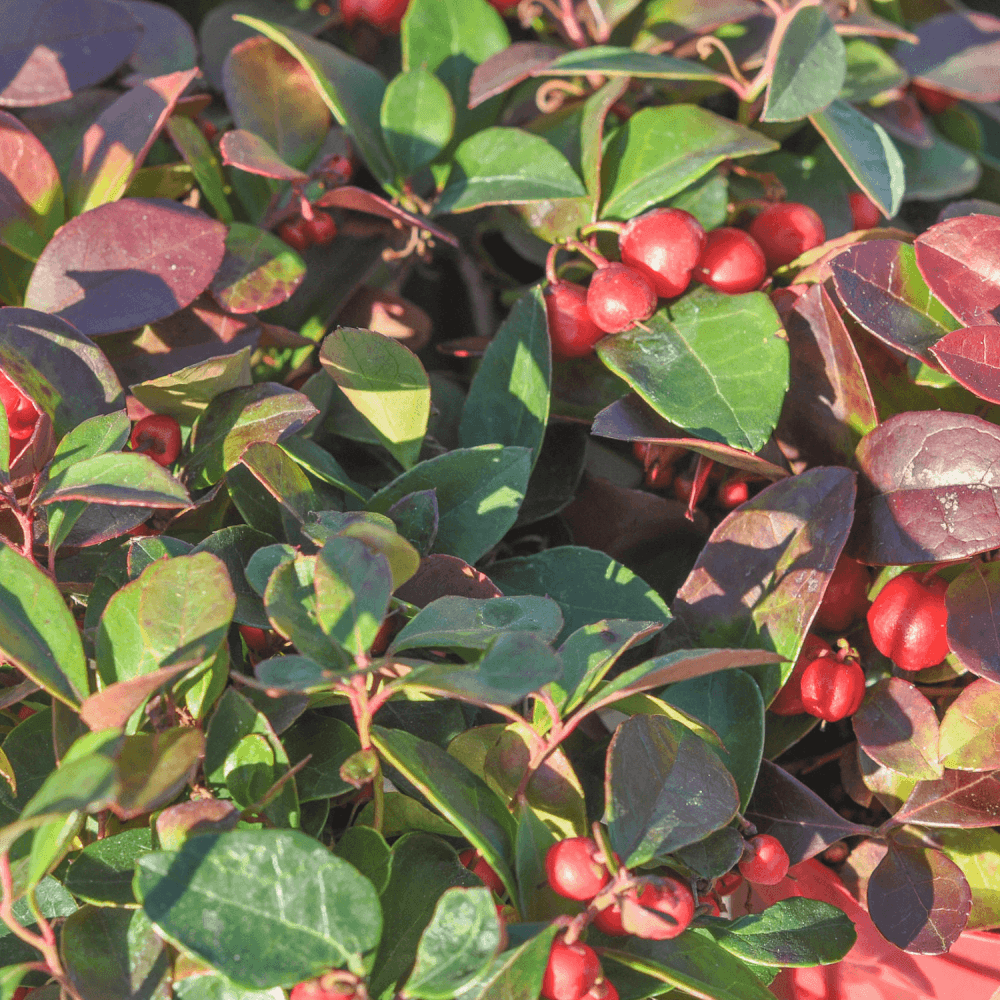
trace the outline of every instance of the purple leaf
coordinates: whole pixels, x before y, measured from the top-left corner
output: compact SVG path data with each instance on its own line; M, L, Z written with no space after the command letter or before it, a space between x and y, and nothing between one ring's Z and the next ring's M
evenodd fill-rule
M71 220L58 231L39 258L25 296L25 306L60 315L90 337L127 330L165 318L189 305L208 285L223 259L226 227L196 209L162 199L124 199L94 209Z
M996 502L1000 489L1000 428L976 416L938 411L922 411L897 414L863 438L855 456L859 471L857 516L851 542L851 554L867 563L881 565L904 565L961 559L1000 546L1000 514Z
M965 928L972 905L972 892L962 870L941 851L926 846L915 839L890 838L888 851L869 878L867 888L868 909L874 925L887 940L909 953L935 955L947 952Z
M1000 218L986 215L974 215L950 219L932 226L919 236L915 242L916 262L928 286L937 297L964 326L971 327L1000 324L1000 274L996 266L997 247L1000 242Z
M380 196L361 188L353 186L346 186L327 191L317 200L316 204L325 207L332 206L373 215L388 219L401 221L416 228L426 230L453 247L458 247L458 239L449 232L438 227L425 217L415 215L392 204Z
M755 788L746 812L746 817L762 832L777 837L788 854L792 866L818 854L831 844L848 836L871 834L871 828L850 822L842 817L809 788L778 765L763 759Z
M275 179L304 181L308 179L308 175L300 170L287 164L265 139L239 128L225 133L220 140L220 149L223 164L236 167L247 172Z
M940 730L940 755L946 766L967 771L991 771L1000 769L1000 685L988 679L978 679L964 689L948 707L942 720Z
M960 329L946 335L931 348L931 352L947 373L976 395L990 402L1000 403L1000 345L995 327L991 325Z
M1000 825L1000 771L980 772L946 770L940 780L918 782L901 809L893 818L894 824L914 823L934 827L980 828Z
M852 724L860 745L869 756L881 764L910 778L925 779L939 778L943 772L938 753L939 723L932 704L915 685L901 678L887 678L869 689L861 706L852 717Z
M163 3L146 0L116 0L142 25L143 33L141 40L129 58L129 63L141 78L149 78L195 67L198 60L197 42L194 33L186 20L178 13Z
M469 109L474 108L524 81L536 70L550 63L566 50L541 42L516 42L483 61L473 71L469 86Z
M967 566L959 576L951 582L946 593L946 604L948 612L947 634L949 647L966 669L993 682L1000 683L1000 620L997 609L1000 604L1000 564L975 561Z

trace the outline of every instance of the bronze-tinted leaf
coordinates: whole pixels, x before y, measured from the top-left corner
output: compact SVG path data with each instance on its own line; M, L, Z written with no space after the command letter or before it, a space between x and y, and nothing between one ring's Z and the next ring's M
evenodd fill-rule
M422 608L442 596L456 596L479 599L501 597L502 591L484 574L456 556L438 553L424 557L416 573L395 592L397 597Z
M483 61L473 71L469 86L469 107L473 108L502 93L528 78L534 71L549 64L565 51L559 47L541 42L516 42Z
M918 782L902 808L893 818L896 824L911 823L934 827L978 828L1000 825L1000 771L978 772L946 770L940 780Z
M1000 683L1000 567L999 563L982 563L977 561L970 564L949 586L946 596L948 615L947 633L949 647L966 669L993 682Z
M946 335L930 348L931 352L944 369L962 385L981 398L994 403L1000 403L1000 342L995 325L962 328Z
M245 130L237 129L225 133L220 140L220 151L225 165L231 165L250 173L281 180L291 180L304 181L308 179L308 175L286 163L275 149L263 138Z
M141 25L143 30L142 39L129 57L129 64L140 78L144 79L194 67L198 60L197 42L193 30L186 19L165 4L151 0L118 0ZM199 96L206 98L206 106L210 98L208 94Z
M457 237L435 225L427 218L415 215L391 203L377 194L355 186L346 186L326 191L315 204L326 207L336 207L378 216L386 219L400 221L416 228L425 230L452 246L458 247Z
M865 562L882 565L903 565L960 559L1000 546L1000 512L996 503L1000 494L1000 427L974 416L940 411L916 411L895 415L865 437L857 449L856 460L859 470L857 516L850 546L853 555Z
M300 258L276 236L266 231L243 223L235 222L230 225L226 241L226 252L222 262L211 283L211 291L216 300L231 313L244 314L270 308L288 299L303 281L306 269Z
M948 707L941 722L940 733L940 753L943 763L952 768L971 771L1000 770L1000 685L990 680L978 679L964 689Z

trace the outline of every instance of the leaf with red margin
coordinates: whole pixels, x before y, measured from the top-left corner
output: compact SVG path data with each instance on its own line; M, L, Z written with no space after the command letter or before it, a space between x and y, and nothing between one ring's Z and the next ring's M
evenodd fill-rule
M236 167L250 173L281 180L293 180L304 181L308 179L308 175L300 170L287 164L266 140L250 132L240 129L236 129L226 133L221 137L219 146L223 164Z
M163 199L126 199L98 207L67 222L52 238L35 267L25 298L25 306L59 315L89 337L127 330L167 317L189 305L208 285L222 260L225 248L226 227L198 210Z
M72 214L78 215L98 206L121 198L173 110L180 95L199 72L196 68L148 80L124 94L102 113L86 131L74 158L67 181L67 201Z
M915 411L892 416L862 440L855 455L859 472L857 516L850 544L850 554L864 562L879 565L906 565L962 559L1000 546L1000 427L974 416L940 411Z
M758 832L771 834L780 841L788 854L791 866L816 855L835 842L849 836L871 834L871 828L848 821L838 814L813 791L778 765L764 758L761 763L756 785L745 815L757 828Z
M979 397L993 403L1000 403L1000 343L995 326L980 326L960 329L948 334L931 347L930 351L946 372L962 385Z
M56 165L40 140L12 114L0 110L0 173L4 182L0 188L0 242L20 254L36 260L55 231L63 223L64 211L62 184Z
M68 100L78 90L95 84L111 74L129 58L142 36L142 27L121 5L100 0L12 0L3 5L4 28L0 45L0 105L8 107L33 107Z
M1000 615L997 610L1000 605L1000 564L976 562L971 564L950 584L946 593L946 605L948 613L947 631L948 645L964 668L992 682L1000 683Z
M852 717L852 725L861 747L871 758L884 766L909 777L923 780L941 778L943 771L938 752L939 723L931 702L914 684L901 678L886 678L869 689L862 704Z
M1000 771L979 772L946 770L940 780L918 782L900 810L893 817L893 824L913 823L931 827L979 828L1000 825Z
M996 268L997 248L1000 244L1000 218L986 215L974 215L950 219L932 226L915 240L916 263L930 289L950 312L966 327L1000 324L1000 271Z
M856 349L835 305L824 287L818 283L799 296L794 306L783 319L790 348L790 368L789 385L776 433L786 452L813 465L850 463L859 440L878 425L878 416L865 373Z
M1000 769L1000 685L982 677L966 687L948 707L942 720L940 730L940 753L943 761L948 767L968 771L990 771Z
M560 47L540 42L516 42L480 63L473 71L469 87L469 109L474 108L493 97L510 89L531 76L534 71L549 64L566 51Z
M222 262L211 283L211 293L223 308L234 314L245 314L270 308L288 299L303 281L306 268L300 257L281 240L269 232L244 223L235 222L230 225L226 241L226 252Z
M927 846L913 838L890 837L888 852L869 877L867 888L868 909L874 925L887 940L911 954L937 955L947 952L965 928L972 905L972 891L961 869L941 851Z
M847 539L853 517L855 494L854 473L843 467L819 467L775 483L733 512L716 528L674 600L672 610L698 646L762 648L777 651L793 662L825 591L831 573ZM767 704L793 668L791 661L782 669L772 666L753 671Z
M398 220L416 228L426 230L453 247L458 247L458 240L453 234L435 225L426 217L415 215L391 203L377 194L355 186L346 186L326 191L315 203L322 207L335 207L369 214L392 220Z
M917 267L913 247L895 240L869 241L850 247L830 262L836 293L850 314L867 330L887 344L932 366L936 366L936 361L928 349L946 334L960 325L934 297Z

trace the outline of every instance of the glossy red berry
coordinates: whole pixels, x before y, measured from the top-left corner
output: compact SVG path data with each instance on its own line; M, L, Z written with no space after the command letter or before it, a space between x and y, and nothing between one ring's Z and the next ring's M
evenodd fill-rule
M738 889L743 882L743 877L738 872L732 871L719 877L715 882L714 887L714 891L718 896L723 897L730 895Z
M738 864L739 871L747 881L757 884L774 885L782 881L786 875L789 867L789 858L784 848L776 838L767 834L759 834L746 842L743 857Z
M621 333L633 327L636 322L648 319L656 309L657 296L649 282L640 272L623 264L613 262L597 270L592 277L587 292L587 310L594 324L606 333Z
M543 978L541 996L549 1000L581 1000L595 984L602 974L599 960L592 948L579 942L567 944L563 936L559 936L554 939Z
M330 982L324 985L324 980L321 978L300 983L293 987L290 994L290 1000L353 1000L357 994L354 986L345 982Z
M958 98L941 90L929 87L916 82L911 82L910 89L927 113L936 115L948 110L957 103Z
M865 675L859 664L853 658L842 661L838 658L828 656L813 660L804 670L801 680L802 703L809 714L829 722L834 722L854 714L860 706L865 694Z
M870 578L866 566L846 555L842 554L835 565L822 600L813 622L814 626L830 631L842 632L863 616L869 605L867 593L870 585Z
M10 444L10 459L17 457L30 440L41 413L34 403L4 372L0 371L0 403L6 412Z
M804 714L806 710L802 700L801 679L806 667L822 655L833 655L832 647L826 641L809 632L805 637L803 644L792 671L785 683L769 706L770 710L776 714L786 716Z
M672 298L681 294L690 284L692 272L707 241L704 229L694 216L684 210L673 208L660 208L628 221L619 235L619 246L622 262L644 274L659 297Z
M545 857L545 869L549 884L555 892L566 898L582 901L590 901L611 879L605 865L597 860L600 851L595 841L589 837L572 837L558 842L550 847Z
M410 0L340 0L340 10L345 25L350 28L359 20L365 21L384 34L399 34L402 19Z
M284 222L278 227L277 234L287 245L298 252L302 252L309 246L311 241L306 226L306 220L298 218L291 221Z
M822 244L826 241L825 227L819 215L809 206L794 202L785 202L769 206L755 217L749 227L749 234L757 241L764 253L768 269L773 270L791 262L806 251Z
M12 1000L25 1000L33 992L32 988L21 986L16 988L12 996Z
M270 644L268 632L260 628L246 625L239 625L239 631L248 648L259 655L268 652Z
M760 286L767 274L767 267L764 253L752 236L741 230L729 227L724 227L709 232L700 258L692 273L694 279L718 291L728 294L739 294L755 290Z
M639 917L641 925L636 932L637 936L653 940L665 940L677 937L687 928L694 916L695 906L694 896L688 886L679 880L671 877L665 877L662 884L650 884L637 893L635 889L628 890L625 895L639 904L645 909L670 917L670 922L651 915ZM624 928L621 906L616 902L609 907L599 912L594 919L594 926L609 936L624 936L631 933Z
M505 887L499 876L478 852L472 848L459 853L459 860L465 867L469 869L492 891L500 895L505 892Z
M580 1000L619 1000L619 994L617 990L611 982L605 978L598 981Z
M573 282L561 281L547 286L544 293L549 332L553 357L559 359L582 357L591 353L595 345L605 334L592 320L587 309L587 289Z
M26 705L21 705L18 709L16 714L19 721L23 721L35 714L36 710Z
M131 431L130 442L133 451L147 454L160 465L165 467L171 465L179 456L181 448L181 431L177 420L166 414L153 414L138 420Z
M311 243L321 246L327 246L333 241L337 234L337 226L335 221L329 213L318 211L314 211L312 220L305 221L305 232Z
M701 907L705 908L705 915L716 917L721 917L721 908L718 900L713 895L709 894L708 895L700 896L698 902Z
M868 196L859 191L849 192L848 198L852 219L852 226L854 230L865 230L875 228L881 224L883 217L880 209Z
M745 480L731 479L719 485L717 493L717 498L720 505L727 510L733 510L749 499L749 485Z
M868 610L867 619L872 639L875 647L903 670L917 671L940 663L950 651L946 636L947 614L945 602L946 581L934 576L924 583L912 573L904 573L890 580L882 589Z

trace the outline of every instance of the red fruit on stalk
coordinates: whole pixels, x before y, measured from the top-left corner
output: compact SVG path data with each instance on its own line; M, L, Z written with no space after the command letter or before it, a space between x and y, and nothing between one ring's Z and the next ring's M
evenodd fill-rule
M181 431L177 420L166 414L152 414L141 419L133 426L130 438L130 444L133 451L147 454L156 462L164 467L171 465L179 456L181 448Z
M905 573L890 580L882 589L868 610L867 619L871 636L875 647L903 670L917 671L940 663L950 652L946 635L947 613L944 595L949 583L935 576L923 583L915 574Z
M782 881L786 875L789 867L789 858L784 848L776 838L767 834L759 834L746 842L743 857L738 864L739 871L747 881L757 884L768 885L775 885Z
M801 686L802 676L806 668L823 654L833 655L833 650L830 644L812 633L807 633L791 674L770 705L770 710L776 714L786 716L804 714L806 709L802 699L802 690Z
M813 660L805 669L801 678L802 703L809 714L829 722L835 722L854 714L862 703L865 693L865 675L859 664L853 659L840 660L836 657L827 656Z
M784 202L767 207L753 219L749 227L749 234L757 241L764 253L768 269L772 271L793 261L804 252L822 244L826 239L825 227L819 215L809 206L794 202Z
M745 480L731 479L719 485L717 492L717 498L720 505L727 510L733 510L749 499L749 485Z
M384 34L399 34L401 21L410 0L340 0L340 10L345 25L349 28L354 26L359 19L365 21Z
M712 894L699 897L698 901L699 905L707 908L706 915L714 917L721 917L721 908L718 900Z
M870 585L870 577L866 566L846 555L842 554L835 565L822 600L813 622L814 626L834 632L843 632L866 612L869 605L867 593Z
M695 900L688 886L679 880L668 876L663 879L663 884L649 884L637 893L635 889L628 890L625 896L645 908L672 918L672 923L651 916L643 919L642 925L636 933L640 937L652 940L667 940L677 937L687 928L694 916ZM625 936L629 934L623 923L621 906L617 902L595 915L594 926L610 936Z
M755 290L760 286L767 274L767 265L763 251L751 235L741 230L729 227L725 227L709 232L706 237L706 243L698 262L692 273L694 279L726 294L739 294Z
M592 352L594 345L606 334L594 323L587 308L587 289L577 284L565 280L546 286L544 293L552 353L554 358L567 359L585 356Z
M657 301L656 293L644 275L632 267L613 262L597 270L592 277L587 292L587 309L591 319L597 327L608 333L621 333L633 327L635 323L649 318L656 309Z
M877 205L861 191L849 192L848 198L852 219L852 226L854 230L865 230L875 228L881 224L883 216Z
M290 994L290 1000L352 1000L356 995L356 988L348 983L335 981L324 985L323 978L300 983L293 987Z
M505 889L503 882L495 871L475 849L469 849L459 853L459 861L474 874L492 891L502 896Z
M24 448L31 437L41 413L34 403L4 372L0 371L0 403L6 412L10 442L10 458L15 458Z
M248 648L259 655L268 652L270 644L268 632L260 628L246 625L238 625L239 631Z
M314 211L312 219L305 221L304 227L306 235L311 243L321 246L329 245L337 235L337 226L335 221L328 213L320 211Z
M601 977L601 967L598 957L592 948L579 942L568 945L562 935L554 939L542 981L541 996L549 1000L581 1000Z
M661 208L648 212L629 221L619 234L619 245L622 262L643 274L660 297L672 298L681 294L690 284L692 271L697 263L706 242L705 230L694 216L684 210L673 208Z
M738 889L743 882L743 877L737 872L731 871L719 877L716 881L714 887L714 892L718 895L722 897L730 895Z
M284 222L278 227L277 234L285 243L298 252L305 250L311 244L311 239L307 229L307 221L300 217L291 221Z
M597 843L591 837L575 837L565 839L551 846L546 854L545 867L549 884L555 892L566 898L582 901L590 901L610 880L610 876L604 864L596 860L600 852Z
M502 15L512 10L518 6L520 0L489 0L492 6L498 10Z
M958 98L940 90L932 88L916 82L911 82L909 88L927 113L936 115L948 110L957 103Z

